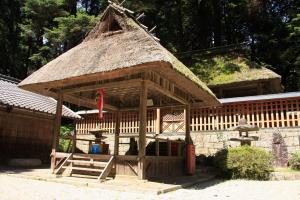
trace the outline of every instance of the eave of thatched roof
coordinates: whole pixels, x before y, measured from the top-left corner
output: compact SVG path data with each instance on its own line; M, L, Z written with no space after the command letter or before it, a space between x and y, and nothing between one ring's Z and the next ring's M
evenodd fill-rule
M124 12L110 6L103 15L99 22L82 43L71 49L50 62L32 74L18 85L29 90L32 86L41 85L48 85L51 83L58 83L63 84L65 80L75 79L80 77L84 77L88 78L89 75L93 75L102 74L118 70L137 67L149 63L161 62L162 63L168 63L170 67L178 73L178 76L183 76L190 81L190 84L194 84L201 90L201 94L205 93L211 105L220 104L209 88L183 64L160 44L130 16ZM112 20L116 20L121 29L112 31L106 31L106 23ZM159 64L157 68L161 67Z

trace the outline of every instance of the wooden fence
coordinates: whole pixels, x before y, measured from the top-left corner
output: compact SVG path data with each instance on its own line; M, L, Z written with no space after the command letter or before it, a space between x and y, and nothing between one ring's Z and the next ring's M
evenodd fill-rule
M249 124L256 125L261 128L284 127L291 127L300 126L300 96L299 98L268 100L246 102L230 103L225 104L221 107L215 108L206 108L202 109L198 108L193 108L191 111L191 131L196 132L201 131L222 130L226 130L236 126L241 117L245 117ZM176 110L172 109L162 110L159 121L157 118L156 110L148 110L148 114L147 133L155 133L157 123L160 123L160 132L184 132L185 129L183 109L177 109ZM76 127L79 134L83 134L88 133L89 130L98 126L107 129L110 133L114 133L116 115L112 113L105 113L104 118L100 124L96 114L83 115L84 120L78 121ZM123 112L121 115L121 133L138 133L138 113L134 112Z

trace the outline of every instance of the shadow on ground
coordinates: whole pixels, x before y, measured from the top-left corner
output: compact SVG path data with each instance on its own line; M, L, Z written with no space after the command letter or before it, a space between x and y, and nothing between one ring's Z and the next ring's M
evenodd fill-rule
M199 190L214 186L225 182L228 180L218 179L214 179L212 180L211 180L197 184L192 186L188 188L185 189L195 190Z

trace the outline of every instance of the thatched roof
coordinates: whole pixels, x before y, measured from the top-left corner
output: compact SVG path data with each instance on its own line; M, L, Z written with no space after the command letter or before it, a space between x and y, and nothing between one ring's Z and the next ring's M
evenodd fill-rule
M194 73L200 77L203 77L203 80L210 86L218 86L235 83L239 84L242 82L247 82L263 80L275 79L279 79L282 77L271 70L267 68L267 65L258 63L250 60L243 55L232 53L228 53L210 56L212 55L199 56L191 66Z
M129 14L125 10L119 9L110 5L102 16L99 22L88 35L83 42L50 62L35 72L20 83L20 86L29 89L34 85L47 85L50 83L59 83L63 84L64 81L89 75L95 75L124 69L137 67L144 64L157 62L164 63L168 63L171 68L189 80L191 84L195 84L210 100L212 104L218 104L217 99L207 86L173 55L161 45L157 42L155 38L148 32ZM162 67L157 64L157 68Z

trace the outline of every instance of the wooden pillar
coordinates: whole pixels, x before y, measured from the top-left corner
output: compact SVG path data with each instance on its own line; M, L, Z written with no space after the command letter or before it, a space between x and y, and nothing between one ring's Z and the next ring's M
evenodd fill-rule
M147 89L146 82L142 80L140 97L139 116L139 151L138 155L139 161L139 169L138 173L139 179L145 179L145 165L146 145L146 136L147 116Z
M156 136L158 136L161 132L161 114L160 110L161 112L160 108L157 108L156 111ZM159 156L159 139L156 139L155 142L155 155L158 156Z
M55 167L55 162L56 152L58 147L59 139L60 130L61 122L62 109L63 103L63 95L60 91L58 94L58 96L56 109L56 113L54 121L53 136L52 146L51 161L51 167L52 173L54 173Z
M161 115L160 108L157 108L156 111L156 135L159 135L161 132Z
M76 143L77 139L76 141L77 135L76 125L75 127L72 139L72 145L73 143L72 148L72 153L75 153L76 149Z
M120 127L120 123L121 113L118 111L116 115L117 115L116 118L116 123L115 132L115 136L114 151L114 155L119 155L119 141Z
M155 155L158 156L159 156L159 150L160 152L159 147L159 139L156 138L155 141L155 147L156 145L155 150Z
M190 144L192 142L190 134L190 105L186 105L185 108L184 112L185 118L185 131L186 135L185 136L185 140L186 144Z
M172 156L171 143L171 142L168 137L167 142L167 154L168 156Z

